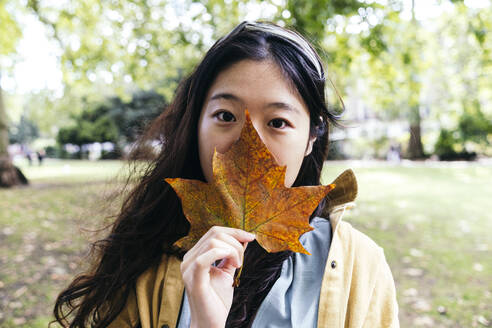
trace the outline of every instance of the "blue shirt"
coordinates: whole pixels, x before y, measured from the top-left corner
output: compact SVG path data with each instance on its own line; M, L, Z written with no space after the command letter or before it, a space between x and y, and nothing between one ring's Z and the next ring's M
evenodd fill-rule
M310 223L314 230L307 232L300 237L300 242L311 255L295 253L283 262L281 274L263 301L258 310L253 321L252 328L302 327L317 327L318 308L321 285L326 262L331 242L332 235L330 221L316 216ZM177 328L190 327L190 311L188 302L185 294Z

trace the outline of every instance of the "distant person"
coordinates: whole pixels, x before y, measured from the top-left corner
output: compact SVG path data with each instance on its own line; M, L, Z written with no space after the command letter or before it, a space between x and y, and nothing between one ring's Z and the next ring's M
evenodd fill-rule
M390 147L387 154L387 161L394 162L400 162L401 158L401 147L399 143L392 143L390 146Z
M45 149L42 149L36 152L36 154L38 159L38 163L40 167L41 166L43 162L43 160L46 154L44 150Z
M27 160L30 167L32 164L32 152L31 154L30 150L26 149L25 152L25 157Z
M57 298L54 310L56 321L68 327L180 327L347 327L399 327L395 286L392 274L381 247L341 218L355 196L357 187L352 175L341 175L339 193L321 204L311 215L310 222L314 229L300 237L312 255L289 252L267 253L256 241L256 236L243 230L225 227L213 227L189 250L176 249L174 242L187 234L190 227L174 190L163 181L167 177L182 177L213 182L212 157L215 148L222 154L238 139L246 119L245 109L249 110L251 119L262 140L280 164L285 166L285 187L320 185L321 170L328 153L328 125L337 122L337 116L329 110L325 97L326 76L319 56L305 38L295 32L270 23L243 22L214 44L190 76L181 81L171 104L148 128L148 134L164 140L160 152L143 175L139 175L132 192L128 194L109 234L97 244L98 255L94 259L91 269L77 277ZM240 286L233 288L233 277L245 256Z

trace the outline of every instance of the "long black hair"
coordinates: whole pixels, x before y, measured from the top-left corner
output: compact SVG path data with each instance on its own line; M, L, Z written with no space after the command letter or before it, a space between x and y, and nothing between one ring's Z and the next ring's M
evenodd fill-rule
M148 128L135 149L133 154L149 156L149 141L159 140L160 151L149 160L145 170L137 176L134 187L126 197L108 236L92 245L96 255L89 271L75 278L56 300L54 311L55 321L69 327L105 327L121 312L138 276L150 267L157 264L163 252L182 257L184 253L173 246L174 242L186 235L190 225L183 214L180 202L174 191L163 179L170 177L190 178L205 181L198 156L198 121L207 92L219 73L240 60L271 61L277 64L285 76L302 98L310 112L310 136L317 136L311 153L305 157L293 186L319 184L322 166L328 152L328 125L337 122L337 117L328 110L325 97L325 77L320 58L310 44L299 34L270 23L256 22L243 22L214 44L190 76L183 80L178 87L173 101ZM234 290L233 304L227 322L227 327L246 327L250 325L255 312L279 275L282 263L292 252L267 253L255 242L251 242L246 250L240 287ZM311 216L319 215L323 206L322 202Z

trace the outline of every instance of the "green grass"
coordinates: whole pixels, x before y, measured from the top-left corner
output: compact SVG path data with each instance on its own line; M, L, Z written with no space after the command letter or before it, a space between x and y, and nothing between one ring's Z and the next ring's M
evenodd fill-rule
M375 240L384 249L396 282L402 327L413 327L423 322L433 327L475 327L481 315L488 321L492 320L492 239L491 235L492 227L492 167L473 165L465 167L426 167L422 165L413 167L355 167L354 171L358 179L359 189L356 208L346 215L346 220ZM333 179L345 167L326 165L323 178L327 181ZM446 314L439 314L438 307L444 307Z
M396 281L402 327L428 326L433 327L481 327L486 320L492 320L492 238L490 234L492 230L492 184L492 167L475 165L457 168L416 166L412 167L387 167L370 164L353 168L359 182L359 195L356 201L357 207L347 213L344 219L376 241L384 250ZM95 238L93 233L85 230L103 226L106 211L115 210L117 203L108 207L103 196L111 192L117 185L112 177L121 172L122 164L117 161L52 161L41 167L18 163L31 181L31 186L0 191L0 327L45 327L50 318L54 298L75 274L83 270L89 242ZM352 164L344 161L325 165L324 179L327 183ZM439 314L438 307L443 307L447 313Z
M56 295L69 281L73 276L84 268L84 257L89 249L89 241L94 239L95 233L89 232L101 227L105 221L105 213L109 214L116 207L105 204L105 196L109 194L118 186L113 178L122 171L122 163L117 161L90 162L86 161L63 161L49 160L42 166L28 166L24 162L17 163L31 182L29 186L12 189L0 189L0 327L46 327Z

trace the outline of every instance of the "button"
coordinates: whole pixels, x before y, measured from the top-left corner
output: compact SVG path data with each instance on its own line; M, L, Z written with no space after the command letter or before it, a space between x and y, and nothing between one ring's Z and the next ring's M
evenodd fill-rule
M165 324L160 327L162 328L169 328L169 325Z
M332 261L331 264L332 269L335 269L337 265L336 261Z

